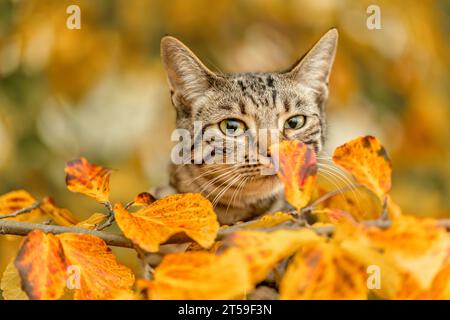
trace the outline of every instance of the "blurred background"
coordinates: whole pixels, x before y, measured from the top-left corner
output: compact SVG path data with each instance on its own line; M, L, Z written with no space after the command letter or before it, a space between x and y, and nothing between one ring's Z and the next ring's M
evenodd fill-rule
M371 134L377 136L388 150L393 162L393 198L406 213L437 217L450 217L450 107L450 4L448 0L413 1L288 0L284 1L254 0L233 1L183 0L71 0L0 0L0 194L23 187L37 197L52 195L59 206L70 208L78 218L82 219L103 208L87 198L67 191L64 181L64 163L83 155L92 162L115 169L111 182L113 201L130 201L137 193L167 182L166 170L171 146L170 134L174 127L174 112L171 107L166 79L159 56L159 43L162 36L170 34L185 42L212 70L226 72L284 70L300 57L330 28L337 27L340 34L338 53L331 78L328 107L330 131L327 148L329 155L336 146L360 135ZM375 3L381 10L381 30L370 30L366 27L367 7ZM66 27L67 7L74 4L81 8L81 30L71 30ZM13 254L19 240L4 240L0 241L0 271Z

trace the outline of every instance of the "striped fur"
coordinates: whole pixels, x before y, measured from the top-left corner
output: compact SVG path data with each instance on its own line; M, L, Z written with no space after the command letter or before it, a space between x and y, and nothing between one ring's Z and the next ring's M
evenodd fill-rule
M204 128L218 128L219 122L230 117L244 121L249 129L274 129L279 131L281 139L299 140L311 146L317 153L321 151L326 137L325 103L328 95L328 81L337 45L337 31L333 29L326 33L312 49L296 64L290 70L279 72L261 72L234 74L216 74L206 68L194 54L178 40L172 37L163 37L161 44L162 57L168 76L172 101L177 113L177 128L187 129L193 134L193 121L202 121ZM246 162L234 165L218 164L202 164L172 165L170 187L173 192L199 192L210 199L215 206L220 222L228 224L241 220L245 220L269 211L277 210L283 205L282 186L276 176L261 175L261 169L268 165L262 163L250 164ZM283 130L284 122L294 115L302 115L306 117L305 126L296 130ZM236 138L223 135L225 142L225 149L235 143L243 143ZM268 149L273 141L260 141L254 137L260 148ZM205 141L203 144L217 143Z

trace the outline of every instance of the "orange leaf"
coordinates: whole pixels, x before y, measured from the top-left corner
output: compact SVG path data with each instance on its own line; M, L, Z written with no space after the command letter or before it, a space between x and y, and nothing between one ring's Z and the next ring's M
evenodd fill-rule
M340 246L355 259L366 265L377 265L381 270L381 289L374 292L382 298L390 298L419 297L425 292L433 291L434 281L449 262L450 250L450 238L444 228L438 225L437 221L432 219L422 219L410 216L399 216L392 221L392 225L388 228L384 229L359 225L345 224L339 224L334 234L335 241L339 242Z
M27 192L23 190L16 190L0 196L0 215L9 214L19 210L31 206L37 200ZM21 221L29 221L37 217L43 213L40 209L35 209L31 211L13 218L7 218Z
M66 276L66 263L63 250L57 237L51 234L46 234L39 230L34 230L25 238L21 246L15 261L15 265L22 279L22 286L30 299L58 299L64 292Z
M286 200L298 210L307 205L311 197L315 185L317 170L317 163L315 154L313 150L309 148L304 144L298 141L284 141L278 145L276 145L270 150L275 160L279 165L278 176L283 183L284 183Z
M366 234L372 246L383 250L385 254L393 260L397 267L412 276L423 290L429 289L434 278L439 272L445 263L450 247L450 238L443 227L438 226L437 221L433 219L421 219L410 216L402 216L395 219L390 227L384 230L373 228L367 228Z
M358 182L364 185L374 192L382 200L391 187L391 176L392 172L390 160L384 148L379 141L379 140L372 136L366 136L351 141L335 149L333 156L333 161L344 168L352 174Z
M54 220L58 225L67 226L72 226L76 224L78 222L72 214L68 209L56 207L53 200L50 198L45 198L41 206L42 210Z
M100 166L89 163L84 157L71 161L67 163L65 168L66 176L66 185L70 191L83 194L93 198L99 202L103 203L108 201L109 197L109 180L111 171Z
M284 212L279 212L266 214L260 218L254 221L249 224L245 225L244 229L261 228L267 228L276 226L284 222L289 221L293 221L294 219L292 215Z
M334 208L326 208L316 213L320 221L324 223L328 222L331 223L338 223L343 221L346 220L353 222L355 222L355 220L351 214L343 210L338 209Z
M318 207L325 211L321 215L319 210L319 221L336 223L337 214L345 212L349 215L349 218L359 221L370 220L375 220L379 218L383 209L378 197L371 191L365 188L357 188L357 189L345 191L331 197L320 203ZM329 220L326 216L327 210L332 210L335 212L327 212L332 214ZM323 190L321 195L327 193L327 191Z
M39 230L33 230L24 240L15 261L15 265L21 277L23 288L31 299L57 299L61 297L69 280L74 280L75 286L75 299L105 299L112 298L116 293L130 289L134 282L134 276L130 270L117 262L114 256L103 240L94 236L81 234L67 233L58 235L46 234Z
M102 213L95 213L85 220L82 221L76 224L77 227L79 227L87 229L93 229L99 224L104 221L107 217L108 216Z
M234 248L238 248L246 258L248 264L250 277L254 285L265 279L267 275L281 260L290 256L304 244L318 241L319 237L312 230L304 229L302 230L280 230L272 232L263 232L246 230L244 231L238 231L229 236L226 241L230 245Z
M156 201L156 200L150 193L146 192L142 192L136 196L133 202L133 205L137 205L146 206Z
M126 237L130 239L136 244L143 249L150 252L157 252L160 244L166 242L171 236L183 232L206 249L214 243L219 227L216 216L209 201L199 194L177 194L160 199L133 214L124 209L121 204L117 203L114 208L116 221L118 225Z
M336 245L332 243L321 242L308 245L302 248L296 255L285 273L280 285L280 299L367 299L366 272L365 267L352 259Z
M118 263L115 257L102 239L90 235L70 233L67 233L56 236L60 239L68 265L76 267L80 272L80 287L75 292L74 299L110 299L118 292L130 289L134 282L134 276L128 268Z
M159 266L155 269L153 281L142 281L137 285L147 290L148 299L232 299L243 298L246 294L249 288L249 274L245 266L246 262L243 256L237 250L227 250L223 254L218 256L208 252L196 251L184 253L170 254L165 257Z

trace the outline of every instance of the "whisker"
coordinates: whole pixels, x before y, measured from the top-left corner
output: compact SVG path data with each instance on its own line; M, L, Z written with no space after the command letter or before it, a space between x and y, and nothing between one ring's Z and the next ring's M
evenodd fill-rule
M197 180L206 175L206 176L210 174L217 173L230 169L230 167L217 167L219 168L214 167L207 170L196 177L192 179L186 179L181 181L184 183L192 183Z
M344 173L344 172L338 170L337 167L332 166L325 164L319 164L319 172L327 173L329 175L334 178L338 181L341 181L346 186L356 186L356 184L347 177ZM361 197L360 190L355 191L352 187L351 191L352 195L356 202L358 208L360 208L360 195ZM338 187L338 192L339 190L341 193L345 193L341 192L342 187Z
M205 191L213 184L217 181L218 181L225 175L233 173L237 171L238 167L234 167L229 170L219 175L208 181L200 187L200 192L202 193ZM209 193L207 197L210 195ZM215 188L213 191L216 190Z
M221 198L225 193L234 183L238 182L241 177L241 175L240 174L230 181L231 179L231 178L227 180L228 184L217 194L212 203L214 208L217 205Z
M248 179L248 177L244 177L244 179L238 184L229 201L227 207L225 215L227 215L230 205L233 204L234 206L234 200L235 196L239 193L239 190L242 185L243 187L245 183Z

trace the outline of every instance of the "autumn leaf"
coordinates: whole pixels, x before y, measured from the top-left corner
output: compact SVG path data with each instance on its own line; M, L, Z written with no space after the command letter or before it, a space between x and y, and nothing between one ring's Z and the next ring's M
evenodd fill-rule
M126 237L130 239L141 248L149 252L155 252L159 250L159 245L165 242L172 236L178 233L184 233L203 247L208 248L213 244L219 229L217 218L209 201L199 194L186 193L169 196L156 201L140 210L135 213L131 213L124 209L121 204L117 203L114 208L116 220L118 225Z
M444 228L440 227L434 219L421 219L410 216L401 216L393 220L389 228L383 229L361 225L343 224L338 224L333 239L354 259L367 266L374 265L379 267L382 274L381 281L381 288L373 291L380 297L390 299L409 296L409 297L418 296L422 293L433 289L435 279L448 262L450 254L450 238Z
M365 233L370 242L371 246L383 250L385 255L390 257L399 268L415 278L421 289L428 289L435 277L444 265L450 248L450 239L445 229L438 225L437 221L433 219L421 219L411 216L402 216L393 220L392 224L388 229L367 228Z
M29 207L38 201L31 195L27 191L21 190L16 190L0 196L0 216L6 214L10 214L22 209ZM8 219L12 219L20 221L29 221L40 216L43 212L39 209L35 209L27 213Z
M298 210L307 205L311 198L315 185L317 170L317 163L315 154L313 150L309 148L304 144L298 141L283 141L283 142L271 148L271 153L275 161L279 165L278 176L283 183L284 184L286 200Z
M3 273L0 283L0 288L2 291L2 295L5 300L28 300L28 296L21 288L21 281L20 276L14 264L14 260L12 260L6 267Z
M245 229L260 228L266 228L273 227L285 222L294 220L293 216L290 214L283 212L279 212L266 214L260 218L244 226Z
M360 241L362 239L353 239L349 240L345 240L339 243L339 247L344 251L355 261L363 265L367 268L373 268L371 280L373 280L371 291L378 297L388 299L393 299L398 293L403 284L404 278L403 272L397 268L391 259L378 250L367 245L364 240ZM369 278L369 273L366 274Z
M381 217L383 209L382 204L377 196L367 188L359 188L352 190L344 191L329 198L320 203L315 211L319 220L323 222L329 222L336 223L340 212L342 215L349 215L349 218L356 221L375 220ZM323 190L321 195L326 194ZM330 216L326 217L328 213Z
M108 216L102 213L95 213L85 220L82 221L76 224L76 228L77 227L88 229L93 229L99 224L104 221L107 217Z
M102 239L90 235L70 233L65 233L57 236L61 242L67 262L67 266L74 266L79 269L80 275L80 288L75 290L74 298L86 300L99 299L110 299L118 292L130 289L134 282L134 275L128 268L118 263L115 257Z
M265 279L267 275L275 266L281 260L290 256L304 244L314 242L320 239L313 231L306 229L301 230L279 230L271 232L265 232L246 230L242 231L238 231L229 236L226 241L228 246L239 249L246 258L250 276L253 285Z
M358 182L364 185L375 193L382 201L391 187L391 176L392 174L391 163L386 151L379 141L379 140L372 136L366 136L351 141L335 149L333 156L333 161L344 168L353 175Z
M131 271L118 263L102 239L90 235L67 233L58 235L46 234L39 230L33 230L24 240L15 261L15 265L21 277L23 289L31 299L58 299L63 295L67 282L73 277L79 276L79 288L75 288L75 299L109 299L118 291L130 289L134 282L134 277ZM71 274L72 271L80 274Z
M133 202L133 205L138 206L146 206L156 201L156 200L150 193L146 192L142 192L136 196Z
M322 242L310 244L302 247L288 267L280 285L280 299L367 299L366 272L364 266L358 263L351 258L335 244L322 241Z
M335 224L343 221L346 220L350 221L355 222L355 220L351 214L343 210L334 208L326 208L315 212L320 222L325 223L330 223Z
M58 238L51 234L46 234L39 230L34 230L25 238L20 248L15 261L15 265L22 279L22 287L25 291L30 299L57 299L63 294L65 285L66 275L66 262L63 250L60 242Z
M236 250L228 250L219 256L208 252L198 251L172 254L166 255L160 265L155 269L153 281L142 281L138 282L138 287L146 290L149 299L171 299L175 300L186 299L236 299L243 298L249 290L249 276L247 268L245 267L246 261L242 254Z
M65 167L66 179L66 185L70 191L83 194L93 198L99 202L103 203L108 202L110 186L109 185L109 180L111 171L100 166L89 163L87 159L81 157L81 158L68 162Z
M45 198L41 206L42 211L52 218L52 220L57 223L56 224L64 226L71 226L76 225L78 221L77 220L68 209L62 208L57 207L54 202L53 199L49 198Z

